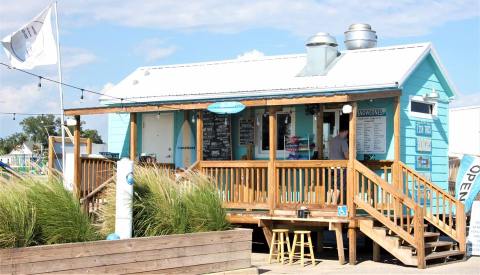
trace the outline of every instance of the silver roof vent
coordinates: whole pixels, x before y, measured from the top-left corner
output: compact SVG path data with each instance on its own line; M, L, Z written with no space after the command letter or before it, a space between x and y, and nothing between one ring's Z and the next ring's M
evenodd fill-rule
M350 50L372 48L376 47L377 43L377 38L376 31L372 30L371 25L367 24L358 23L350 25L348 30L344 32L345 36L345 40L344 42L347 49Z
M326 74L328 68L335 59L339 54L337 48L338 44L335 38L329 34L324 32L319 32L313 36L308 39L306 43L307 53L307 64L299 75L300 76L309 76L322 75Z

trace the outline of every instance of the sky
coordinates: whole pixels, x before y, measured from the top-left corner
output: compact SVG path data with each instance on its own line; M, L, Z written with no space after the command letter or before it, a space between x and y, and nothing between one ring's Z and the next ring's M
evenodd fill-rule
M243 56L256 56L301 53L305 52L305 42L309 36L321 31L334 35L343 50L343 33L351 23L369 23L378 34L378 46L384 46L424 42L432 42L459 93L452 106L480 105L480 0L399 0L395 1L369 0L340 1L288 0L227 1L215 0L182 1L168 0L142 0L134 1L120 0L84 1L59 0L58 5L63 81L90 90L101 91L116 84L140 66L186 63L239 58ZM58 89L55 84L43 82L39 90L37 78L0 66L0 112L31 113L58 113L60 109ZM45 0L0 0L0 38L18 30L52 2ZM65 108L98 106L98 96L86 93L84 99L80 101L80 91L64 87ZM22 130L19 124L23 116L0 115L0 138ZM107 115L81 117L87 124L83 127L97 129L105 140L107 139ZM39 66L31 72L57 79L57 66ZM8 63L5 53L0 50L0 62Z

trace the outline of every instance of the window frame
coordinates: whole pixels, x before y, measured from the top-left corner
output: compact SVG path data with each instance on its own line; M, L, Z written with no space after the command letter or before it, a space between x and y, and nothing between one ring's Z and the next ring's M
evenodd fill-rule
M261 125L256 125L255 150L255 158L269 158L269 150L262 150L263 130L262 132L263 124L263 119L259 118L259 124ZM291 107L285 107L281 109L283 110L276 113L277 119L278 124L278 114L290 114L291 119L290 128L291 135L295 135L295 108ZM265 113L265 109L256 109L255 112L255 116L261 116ZM283 156L286 150L276 150L276 157L277 159Z
M408 111L410 116L420 118L430 119L434 119L437 117L438 111L438 102L435 100L427 99L421 96L410 96L409 98L408 107ZM432 113L430 114L419 112L412 111L411 108L412 102L427 104L428 104L432 105Z

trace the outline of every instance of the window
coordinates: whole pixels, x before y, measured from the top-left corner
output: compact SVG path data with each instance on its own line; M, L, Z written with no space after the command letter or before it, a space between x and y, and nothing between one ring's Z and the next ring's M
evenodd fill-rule
M420 96L411 96L408 108L410 115L414 117L425 118L433 119L437 114L437 102L435 101L429 100L424 98Z
M290 109L285 108L284 110L276 114L277 122L277 156L281 156L283 153L285 136L289 136L294 135L294 131L295 115ZM255 153L257 157L268 157L269 149L269 115L264 114L264 110L257 110L256 113L258 123L256 129L257 127L257 137L255 146L256 148Z
M426 114L433 114L434 103L429 103L421 102L411 101L411 112L414 112Z

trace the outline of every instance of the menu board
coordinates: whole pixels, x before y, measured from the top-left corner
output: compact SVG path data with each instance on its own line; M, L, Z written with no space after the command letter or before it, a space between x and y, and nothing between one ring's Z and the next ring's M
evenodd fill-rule
M373 108L371 109L362 109L358 110L357 115L357 138L356 143L358 153L371 154L379 154L386 153L386 113L385 108Z
M232 160L231 125L230 115L221 115L213 113L208 111L203 111L203 152L204 160Z
M241 146L252 145L254 144L254 120L248 119L240 119L239 122L239 143Z

